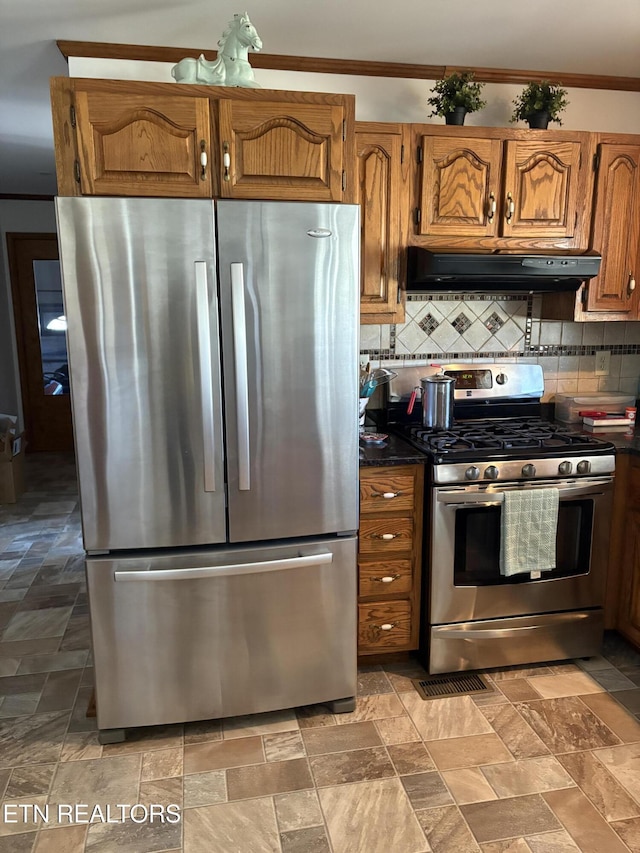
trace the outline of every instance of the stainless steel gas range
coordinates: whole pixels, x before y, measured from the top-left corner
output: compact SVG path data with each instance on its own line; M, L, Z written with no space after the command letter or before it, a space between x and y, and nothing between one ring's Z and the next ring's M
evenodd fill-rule
M456 377L453 426L447 430L423 429L419 405L407 416L407 402L420 379L439 368L401 368L389 388L388 427L430 456L430 486L425 505L425 541L421 655L431 674L589 656L599 652L603 633L603 607L616 451L612 444L542 418L543 374L538 365L480 363L444 365L444 373ZM557 490L557 532L555 546L555 568L504 576L500 563L501 538L505 535L504 503L506 493L540 489ZM524 524L522 537L533 534Z

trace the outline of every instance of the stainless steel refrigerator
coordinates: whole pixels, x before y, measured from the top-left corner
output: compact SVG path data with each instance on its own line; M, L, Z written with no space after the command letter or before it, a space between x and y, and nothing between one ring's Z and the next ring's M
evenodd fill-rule
M355 205L172 199L58 198L56 204L68 339L73 414L93 646L98 724L103 742L120 738L127 727L240 715L333 701L335 710L350 710L356 690L356 550L358 462L358 364L359 216Z

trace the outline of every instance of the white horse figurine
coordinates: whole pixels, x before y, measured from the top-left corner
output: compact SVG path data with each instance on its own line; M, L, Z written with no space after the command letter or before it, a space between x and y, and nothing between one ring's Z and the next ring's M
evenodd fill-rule
M219 51L215 61L207 61L202 53L198 59L187 57L172 67L171 73L177 83L194 83L223 86L250 87L260 88L254 77L253 70L247 58L248 50L261 51L262 42L247 13L234 14L234 17L218 42Z

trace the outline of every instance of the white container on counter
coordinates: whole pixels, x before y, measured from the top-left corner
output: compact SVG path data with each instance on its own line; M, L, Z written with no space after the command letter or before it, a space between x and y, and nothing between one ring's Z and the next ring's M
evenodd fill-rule
M635 406L635 396L620 392L578 392L570 394L555 394L555 418L560 421L570 423L577 423L583 420L578 412L585 411L598 411L608 413L619 413L623 415L627 407Z

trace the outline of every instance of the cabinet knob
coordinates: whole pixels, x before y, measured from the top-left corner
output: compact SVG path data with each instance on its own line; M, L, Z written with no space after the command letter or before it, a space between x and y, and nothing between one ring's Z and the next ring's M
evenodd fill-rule
M387 631L392 630L395 626L396 628L396 623L385 623L381 625L373 625L372 627L376 628L379 630L383 631Z
M389 500L398 497L403 493L399 492L391 492L379 493L373 492L371 497L377 498L381 498Z
M630 272L629 275L628 289L630 294L635 290L636 284L635 277L633 276L633 272Z
M510 223L513 216L515 212L515 203L511 192L508 192L506 198L506 222Z
M389 576L377 577L373 577L372 580L383 583L391 583L400 578L400 574L394 574L396 575Z
M487 218L489 223L492 223L496 212L497 207L495 194L493 192L489 192L489 206Z
M373 538L378 538L382 540L392 540L398 536L400 534L394 533L386 533L384 534L378 534Z

